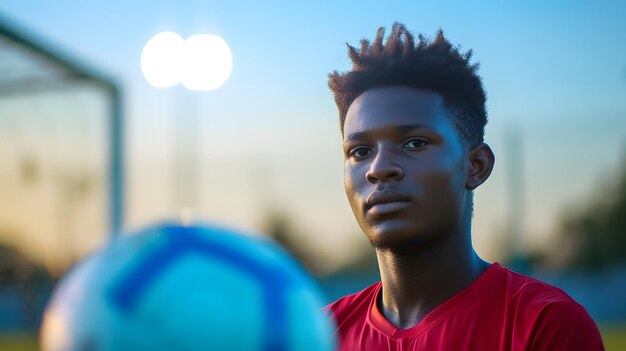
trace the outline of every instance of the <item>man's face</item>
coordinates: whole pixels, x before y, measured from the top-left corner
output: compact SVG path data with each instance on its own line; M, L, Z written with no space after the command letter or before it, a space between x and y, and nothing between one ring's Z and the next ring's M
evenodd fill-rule
M404 87L373 88L360 95L349 107L344 124L344 176L345 190L352 209L360 226L372 243L378 247L403 250L436 241L457 228L465 211L466 198L469 194L465 187L468 164L466 159L467 151L456 130L440 95L431 92Z

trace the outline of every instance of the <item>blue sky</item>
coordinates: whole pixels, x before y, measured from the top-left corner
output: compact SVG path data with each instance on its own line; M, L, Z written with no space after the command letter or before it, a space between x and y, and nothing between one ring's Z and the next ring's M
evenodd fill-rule
M264 216L258 207L276 206L285 208L308 235L319 239L320 248L350 245L362 240L343 194L341 152L336 110L325 82L329 71L349 69L345 43L357 44L362 37L372 38L379 26L390 27L394 21L404 22L410 30L430 36L441 27L452 41L474 50L488 94L489 122L486 139L493 147L499 160L491 180L478 191L474 239L479 250L488 260L502 257L502 232L507 224L507 132L515 128L522 134L525 206L524 241L528 246L545 244L560 212L592 193L623 161L626 147L626 27L623 20L626 3L618 1L541 2L461 1L198 1L70 1L0 0L0 12L61 49L116 78L124 88L127 104L129 151L129 226L139 226L177 213L172 198L172 125L186 117L181 114L196 115L199 134L197 158L203 160L197 169L202 189L198 191L199 216L253 229ZM160 31L176 31L185 38L196 33L218 34L228 42L233 54L233 74L223 87L211 93L189 93L180 88L164 90L150 87L141 76L139 59L144 43Z

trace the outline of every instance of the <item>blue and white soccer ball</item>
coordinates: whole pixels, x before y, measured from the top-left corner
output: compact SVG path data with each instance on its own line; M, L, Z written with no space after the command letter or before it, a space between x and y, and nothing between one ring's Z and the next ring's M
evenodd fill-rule
M214 227L185 227L167 225L150 228L135 234L118 236L104 248L77 265L58 285L46 310L41 331L42 348L47 351L84 350L110 351L134 350L333 350L332 321L321 311L322 303L317 288L296 262L270 242Z

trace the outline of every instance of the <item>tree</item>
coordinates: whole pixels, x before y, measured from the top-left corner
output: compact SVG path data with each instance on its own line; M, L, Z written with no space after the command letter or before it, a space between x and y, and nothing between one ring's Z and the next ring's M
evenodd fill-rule
M604 191L596 192L590 201L578 211L572 212L561 221L559 236L561 240L561 247L566 250L563 262L565 266L578 269L601 269L613 265L626 263L626 161L613 181Z
M19 301L15 302L20 304L22 320L18 324L30 330L38 330L39 324L45 303L55 283L54 279L44 267L32 261L15 249L5 245L0 244L0 291L7 291L15 290L19 292ZM4 312L0 308L0 313Z
M316 254L305 236L301 231L297 229L292 218L286 212L277 209L273 209L267 213L264 221L261 226L261 230L273 239L288 252L308 270L311 274L316 275L320 273L320 268L316 258Z

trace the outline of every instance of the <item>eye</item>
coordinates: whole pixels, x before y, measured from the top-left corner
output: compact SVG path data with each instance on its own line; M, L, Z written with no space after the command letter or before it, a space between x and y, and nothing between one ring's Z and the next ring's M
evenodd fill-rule
M420 149L430 144L429 143L428 141L420 138L414 138L416 139L411 139L406 142L402 147L402 148L409 149Z
M366 157L372 154L372 149L368 147L362 146L354 148L350 151L350 157L357 159L361 159Z

